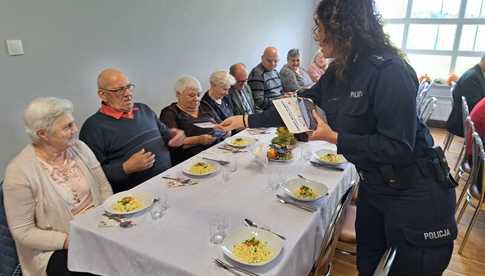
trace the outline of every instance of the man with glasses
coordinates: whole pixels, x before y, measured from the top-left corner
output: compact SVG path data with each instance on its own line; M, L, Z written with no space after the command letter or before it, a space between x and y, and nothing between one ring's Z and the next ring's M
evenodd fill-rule
M232 102L233 106L233 111L234 115L252 114L261 112L262 111L259 107L255 106L254 100L252 95L252 91L249 85L247 84L248 80L248 71L243 63L239 63L231 65L229 70L230 74L235 78L236 82L234 85L232 85L229 91L229 96Z
M276 98L282 95L282 83L278 72L276 69L278 61L278 50L273 47L267 47L264 52L261 58L261 63L256 66L250 73L248 79L248 83L251 88L255 104L260 109L264 110L271 106L271 100Z
M168 129L164 124L160 122L157 116L147 105L133 102L133 90L135 85L129 81L126 75L118 69L107 69L102 71L98 77L98 95L101 100L101 108L94 114L86 120L81 129L79 138L87 144L95 154L112 186L114 192L128 190L171 167L170 154L167 146L176 147L182 145L185 136L183 131L176 129Z

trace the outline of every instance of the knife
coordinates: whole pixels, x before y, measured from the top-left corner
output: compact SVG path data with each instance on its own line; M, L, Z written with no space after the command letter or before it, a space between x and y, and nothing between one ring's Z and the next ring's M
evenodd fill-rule
M234 270L251 276L259 276L259 275L251 271L238 267L231 265L217 258L214 258L214 262L221 267L233 273L234 273ZM237 275L239 275L238 273Z

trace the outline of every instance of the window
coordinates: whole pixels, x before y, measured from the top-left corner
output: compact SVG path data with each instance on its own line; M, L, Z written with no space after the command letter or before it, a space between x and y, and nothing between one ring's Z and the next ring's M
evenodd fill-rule
M485 0L379 0L375 0L377 12L382 15L384 22L384 30L389 36L395 46L402 49L407 55L409 61L419 75L426 73L432 77L445 79L450 72L461 74L478 62L485 51Z

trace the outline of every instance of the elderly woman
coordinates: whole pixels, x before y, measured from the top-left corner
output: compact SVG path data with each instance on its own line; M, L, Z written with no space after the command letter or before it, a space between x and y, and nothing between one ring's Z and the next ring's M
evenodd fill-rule
M208 112L212 113L216 121L220 122L233 115L233 108L232 103L229 97L227 96L232 85L236 83L234 77L227 72L222 70L214 72L210 76L210 87L208 91L203 95L201 102L202 102L201 109Z
M313 57L312 62L309 66L308 69L308 73L313 82L318 82L321 76L325 73L326 69L328 66L327 62L323 54L320 50L317 50Z
M313 83L306 71L300 67L300 53L298 49L289 49L287 56L287 63L280 71L280 76L282 83L284 92L295 92L310 87Z
M74 273L67 270L67 252L69 244L69 222L77 216L100 204L112 194L112 190L98 161L91 150L82 142L76 139L77 128L72 113L73 107L70 101L52 97L35 99L29 104L24 113L25 128L32 141L9 164L6 170L4 188L4 200L6 214L10 230L15 241L18 255L23 275L87 275L83 273Z
M215 119L213 114L209 111L200 109L200 98L201 86L199 81L195 78L191 76L186 75L178 78L175 84L176 97L177 101L166 107L160 112L160 120L169 128L176 128L184 130L186 137L182 146L171 149L171 157L173 165L177 164L204 150L209 147L218 142L224 137L225 132L216 131L211 128L200 128L194 125L194 123L203 122L211 122L216 123L221 121Z

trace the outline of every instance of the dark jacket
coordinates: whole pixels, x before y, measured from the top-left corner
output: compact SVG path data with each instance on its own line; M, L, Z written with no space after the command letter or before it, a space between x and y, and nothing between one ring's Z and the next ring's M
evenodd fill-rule
M453 105L452 110L447 121L447 128L450 133L462 137L464 136L463 124L462 105L461 97L465 95L470 112L478 101L485 96L485 79L479 65L478 64L468 70L459 78L453 91Z

